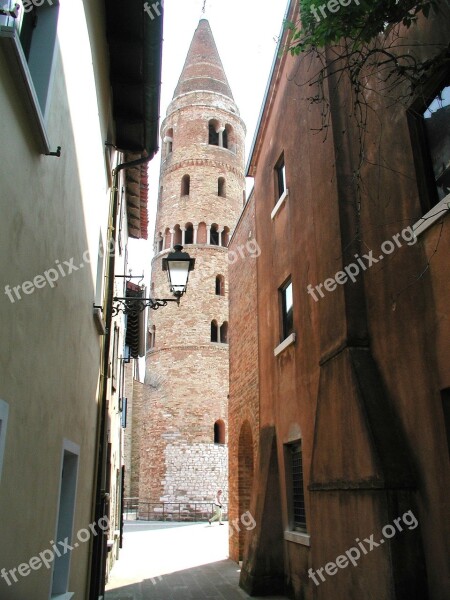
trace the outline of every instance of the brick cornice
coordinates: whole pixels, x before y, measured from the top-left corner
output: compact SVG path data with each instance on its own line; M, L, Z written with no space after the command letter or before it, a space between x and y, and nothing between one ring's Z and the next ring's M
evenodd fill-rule
M209 349L222 352L225 351L228 353L229 349L229 344L225 344L214 342L209 342L202 344L190 344L172 345L164 347L151 349L151 350L147 352L146 357L154 356L160 352L165 352L175 350L187 350L191 352L192 350Z
M244 173L242 169L239 169L232 165L228 163L210 159L186 159L173 164L162 172L164 176L175 171L186 167L199 166L210 166L219 169L224 168L232 172L239 177L242 177L244 180Z

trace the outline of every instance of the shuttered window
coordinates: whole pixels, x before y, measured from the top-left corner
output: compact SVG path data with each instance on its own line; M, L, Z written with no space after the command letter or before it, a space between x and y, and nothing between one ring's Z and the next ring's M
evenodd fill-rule
M292 494L293 519L294 530L306 531L306 519L303 476L303 470L302 455L301 442L290 445L291 459Z

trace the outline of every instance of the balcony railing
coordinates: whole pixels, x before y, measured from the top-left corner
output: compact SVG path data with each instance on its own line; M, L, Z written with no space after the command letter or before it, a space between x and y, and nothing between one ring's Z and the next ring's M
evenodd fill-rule
M166 502L154 503L141 501L137 498L124 498L124 510L123 517L125 521L135 520L150 521L189 522L196 522L207 521L214 513L214 502ZM223 516L223 520L228 520L228 508L225 502L222 506Z

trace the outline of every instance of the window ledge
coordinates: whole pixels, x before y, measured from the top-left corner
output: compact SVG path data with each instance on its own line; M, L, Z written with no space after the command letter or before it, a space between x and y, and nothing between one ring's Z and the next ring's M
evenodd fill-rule
M295 332L293 332L274 349L274 356L278 355L282 352L289 346L295 343L296 337L296 336Z
M15 27L0 26L0 45L4 48L13 76L18 82L26 104L26 108L32 119L42 154L48 154L50 151L50 144L47 133L44 120L32 79L25 56L23 52L18 33Z
M271 219L273 220L281 208L284 204L289 194L289 190L286 188L282 195L280 197L271 213Z
M67 592L63 594L53 595L51 596L51 600L69 600L74 596L74 592Z
M419 235L428 229L433 225L450 210L450 194L449 194L440 201L429 211L418 220L412 227L413 231L417 237Z
M284 539L291 542L310 547L311 544L310 539L310 535L303 533L295 531L284 531Z

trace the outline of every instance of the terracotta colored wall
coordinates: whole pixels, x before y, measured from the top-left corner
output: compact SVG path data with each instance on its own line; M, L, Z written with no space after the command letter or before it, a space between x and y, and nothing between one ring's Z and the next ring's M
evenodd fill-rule
M260 250L255 229L255 198L252 194L247 203L230 244L230 254L236 259L229 267L230 291L229 309L230 313L230 376L229 419L229 499L230 523L250 509L251 475L256 463L259 434L258 342L257 335L257 285L256 270L257 256ZM235 527L231 528L230 540L230 557L237 561L242 557L245 532L245 527L239 525L239 529Z
M438 600L448 597L448 520L445 516L450 477L440 390L449 385L450 371L446 358L449 349L448 254L450 239L448 217L421 235L415 245L404 245L362 274L316 301L307 292L307 284L318 285L370 249L378 258L381 244L417 221L421 216L410 135L404 107L390 107L373 94L369 99L376 112L370 113L367 125L367 163L362 172L363 185L360 218L353 177L358 161L357 130L349 118L349 93L343 84L330 92L331 120L326 136L311 133L320 126L320 106L310 106L300 82L307 78L306 64L290 56L282 60L278 85L255 164L256 229L262 253L257 262L257 295L259 359L260 427L275 425L278 448L278 469L284 530L289 528L283 444L302 437L307 527L312 546L280 540L284 547L286 583L295 598L363 598L375 592L377 599L428 597ZM401 533L360 561L358 568L347 567L316 588L308 576L308 567L320 568L372 533L379 539L384 525L411 509L421 525L415 530ZM273 350L280 341L278 289L290 274L293 282L295 343L275 358ZM289 198L273 220L269 217L276 201L274 166L284 151ZM423 39L444 40L447 24L431 19L422 30ZM239 369L232 350L230 379L235 377ZM244 237L247 223L241 222L236 233ZM237 272L237 286L242 285L246 273ZM245 303L242 298L233 311L243 310ZM231 337L239 331L231 320Z

